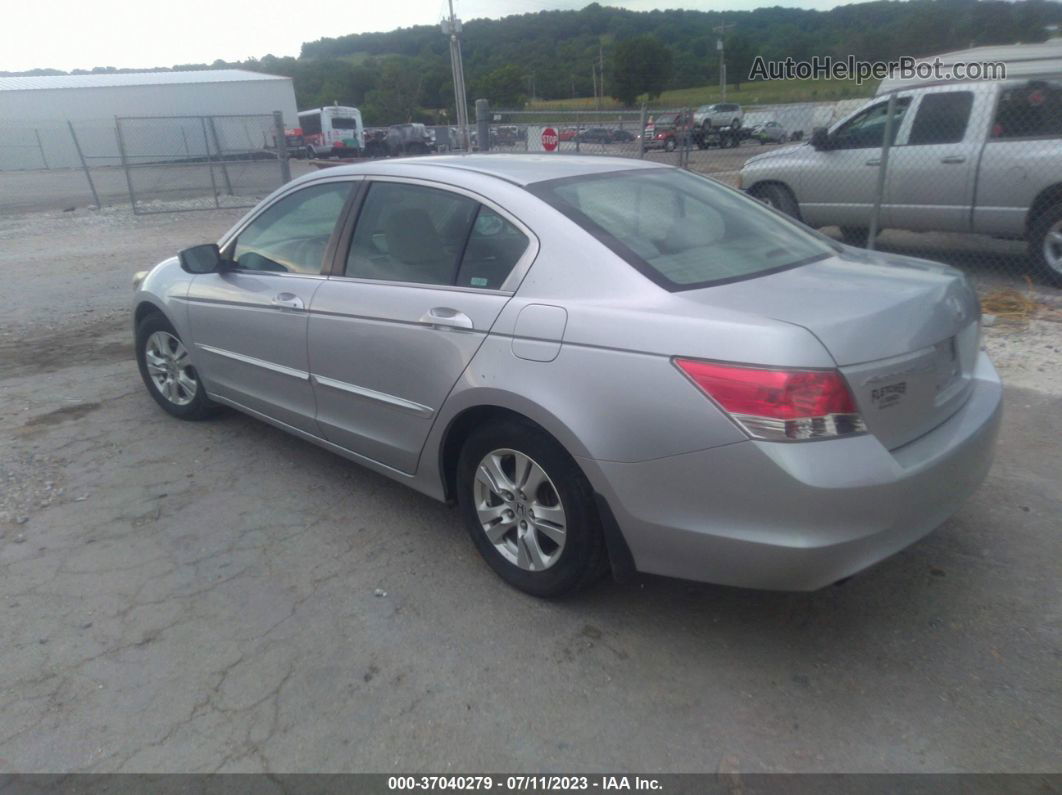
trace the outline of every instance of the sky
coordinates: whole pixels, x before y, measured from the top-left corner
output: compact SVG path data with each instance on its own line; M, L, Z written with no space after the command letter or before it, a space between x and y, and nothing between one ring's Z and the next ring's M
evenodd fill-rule
M132 2L128 0L49 0L44 3L5 0L0 33L0 71L23 71L36 68L72 69L105 66L129 68L240 60L269 54L298 56L302 42L355 33L387 30L421 24L437 24L447 11L446 0L310 0L300 3L259 0L182 0L178 3ZM600 0L602 4L642 11L679 7L697 10L742 10L775 5L825 10L848 0ZM548 9L579 9L592 0L454 0L455 12L461 19L493 18ZM270 10L270 6L287 10L282 14Z

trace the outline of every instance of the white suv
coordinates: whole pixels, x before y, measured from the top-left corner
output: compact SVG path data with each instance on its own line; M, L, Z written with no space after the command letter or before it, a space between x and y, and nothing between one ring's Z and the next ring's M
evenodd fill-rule
M723 128L740 129L743 119L743 111L740 105L732 103L718 103L710 105L701 106L695 111L693 119L694 125L706 131L712 128Z

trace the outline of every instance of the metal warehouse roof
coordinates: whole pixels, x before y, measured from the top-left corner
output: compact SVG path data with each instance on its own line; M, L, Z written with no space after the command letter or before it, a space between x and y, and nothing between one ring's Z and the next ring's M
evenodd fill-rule
M258 81L271 80L290 80L291 78L243 70L208 70L126 73L107 73L49 76L0 77L0 91L113 87L120 86L135 86Z

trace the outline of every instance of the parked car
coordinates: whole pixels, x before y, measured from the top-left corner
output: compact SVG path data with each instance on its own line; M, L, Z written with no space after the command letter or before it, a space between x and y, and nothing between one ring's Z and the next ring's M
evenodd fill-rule
M927 85L904 88L896 94L893 144L889 155L880 227L920 231L969 232L1026 239L1030 256L1045 278L1062 285L1062 97L1062 82L1012 80ZM838 225L846 241L864 245L877 187L889 99L881 95L827 129L816 129L807 143L751 157L741 170L740 183L750 194L815 227Z
M756 138L762 144L784 142L788 140L788 131L778 122L773 120L764 123L756 128L752 130L752 137Z
M733 103L718 103L709 105L704 105L697 108L693 115L693 125L705 131L715 128L729 128L736 129L740 128L744 117L744 113L740 105Z
M636 141L637 137L635 133L629 130L623 129L615 129L611 131L611 141L614 143L627 143Z
M1001 411L1001 383L980 344L978 299L962 272L926 261L843 247L709 177L634 159L494 155L434 156L348 165L306 175L274 192L215 243L190 248L135 277L135 354L146 388L163 410L180 419L202 419L220 405L236 408L440 500L454 501L477 549L502 579L532 594L551 597L590 583L610 567L620 579L637 571L758 588L812 590L852 575L917 540L949 517L980 483L990 464Z
M573 127L561 128L558 133L558 140L562 142L569 141L573 141L579 133L579 130Z
M614 141L613 131L606 128L589 128L578 133L573 139L582 143L589 143L608 144Z
M417 155L428 154L434 150L435 146L434 137L426 126L420 123L408 123L406 124L392 125L388 130L386 138L386 144L389 155L395 157L406 155Z

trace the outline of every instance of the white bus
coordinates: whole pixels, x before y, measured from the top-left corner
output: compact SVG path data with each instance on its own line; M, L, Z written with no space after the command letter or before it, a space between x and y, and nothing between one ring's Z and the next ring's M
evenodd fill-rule
M361 113L357 108L334 105L299 112L298 117L308 157L344 157L357 156L363 153L365 148L364 131Z

